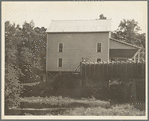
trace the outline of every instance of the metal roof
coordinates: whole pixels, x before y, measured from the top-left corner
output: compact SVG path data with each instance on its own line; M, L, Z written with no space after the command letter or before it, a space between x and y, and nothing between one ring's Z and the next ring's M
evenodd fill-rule
M100 20L53 20L50 25L50 26L47 30L47 32L51 32L49 33L56 32L106 32L111 31L111 20L102 20L98 19Z

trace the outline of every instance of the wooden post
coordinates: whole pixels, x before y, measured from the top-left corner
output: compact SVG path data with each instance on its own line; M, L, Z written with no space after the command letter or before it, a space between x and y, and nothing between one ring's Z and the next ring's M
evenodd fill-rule
M80 62L80 74L82 78L82 62Z
M136 104L136 83L135 79L132 79L132 85L131 92L131 96L130 99L131 97L130 101L131 99L131 103Z
M94 62L94 76L95 74L95 66L96 66Z
M84 69L85 73L84 77L86 77L86 64L85 62Z
M136 62L136 58L139 53L140 53L141 49L138 49L138 50L133 57L134 59L135 64Z
M126 83L125 81L124 84L124 102L126 102L127 93L127 89L125 88L127 88Z
M123 101L126 102L127 94L127 81L128 83L127 78L128 77L122 76L121 75L120 79L123 83L124 84L123 89L124 93L122 94L124 94L123 97Z
M48 80L48 72L46 70L46 84Z
M134 57L134 62L136 62L136 54Z
M138 62L140 62L140 51L138 54Z
M80 85L81 97L82 95L82 83L83 79L82 68L82 62L80 62Z
M98 77L99 75L99 66L100 66L98 62Z

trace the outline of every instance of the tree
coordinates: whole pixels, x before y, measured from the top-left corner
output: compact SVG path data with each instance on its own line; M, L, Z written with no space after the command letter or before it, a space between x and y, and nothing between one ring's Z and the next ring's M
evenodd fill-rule
M142 34L137 33L141 30L139 26L138 27L138 22L133 19L131 20L127 20L123 19L120 23L117 30L113 32L112 31L112 36L113 38L122 40L132 44L140 46L143 45L144 48L145 46L145 35L144 33Z
M46 60L45 61L46 53L46 28L42 27L40 28L35 26L34 22L32 20L30 23L24 22L22 29L19 25L15 26L15 24L10 24L10 22L6 20L5 25L5 104L6 110L11 106L19 106L19 101L17 105L16 103L18 100L19 95L22 89L20 84L21 82L25 82L29 80L31 76L38 75L41 71L45 70ZM34 81L34 78L30 79Z
M138 22L133 19L134 20L125 20L124 18L124 20L120 22L119 26L119 30L122 31L122 35L128 39L129 40L131 40L134 35L140 30L140 27L138 26Z
M11 113L13 112L9 112L9 108L12 107L18 107L20 105L19 98L20 94L22 90L22 85L21 87L19 79L22 75L23 77L23 74L19 68L13 64L11 63L6 63L5 74L5 115L9 114L9 113L13 114Z
M98 18L102 19L106 19L106 16L105 18L103 14L102 14L98 16L100 17Z
M18 41L16 37L17 29L15 28L15 24L10 24L9 20L8 22L7 20L5 23L5 114L8 114L8 110L10 106L11 107L18 106L19 104L19 99L18 101L19 95L22 89L20 83L19 78L23 75L17 63L17 54L18 52L17 47L20 43L20 41Z

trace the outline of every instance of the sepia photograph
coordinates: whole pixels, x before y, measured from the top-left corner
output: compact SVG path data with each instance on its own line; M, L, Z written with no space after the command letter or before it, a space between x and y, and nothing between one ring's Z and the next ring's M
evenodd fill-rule
M1 4L1 59L2 63L1 68L1 119L64 119L62 120L70 119L97 119L95 120L108 119L112 120L117 119L125 120L128 119L148 119L148 28L147 24L148 20L147 7L147 1L43 1L3 1Z

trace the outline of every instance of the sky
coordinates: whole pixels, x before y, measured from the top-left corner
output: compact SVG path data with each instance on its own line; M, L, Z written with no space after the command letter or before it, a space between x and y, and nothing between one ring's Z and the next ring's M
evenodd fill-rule
M69 1L50 2L52 1L46 2L41 2L37 1L39 2L2 2L2 22L9 21L13 23L21 25L26 21L26 22L30 22L32 19L34 22L36 27L43 27L48 28L50 24L51 20L62 20L93 19L98 19L100 14L104 14L104 16L108 18L106 19L111 19L112 23L111 24L111 30L113 31L117 29L119 25L121 20L126 19L133 19L138 22L138 24L142 30L141 29L140 33L145 33L147 28L147 2L145 1L93 1L83 1L85 2L80 1L78 2L74 1L69 2Z

